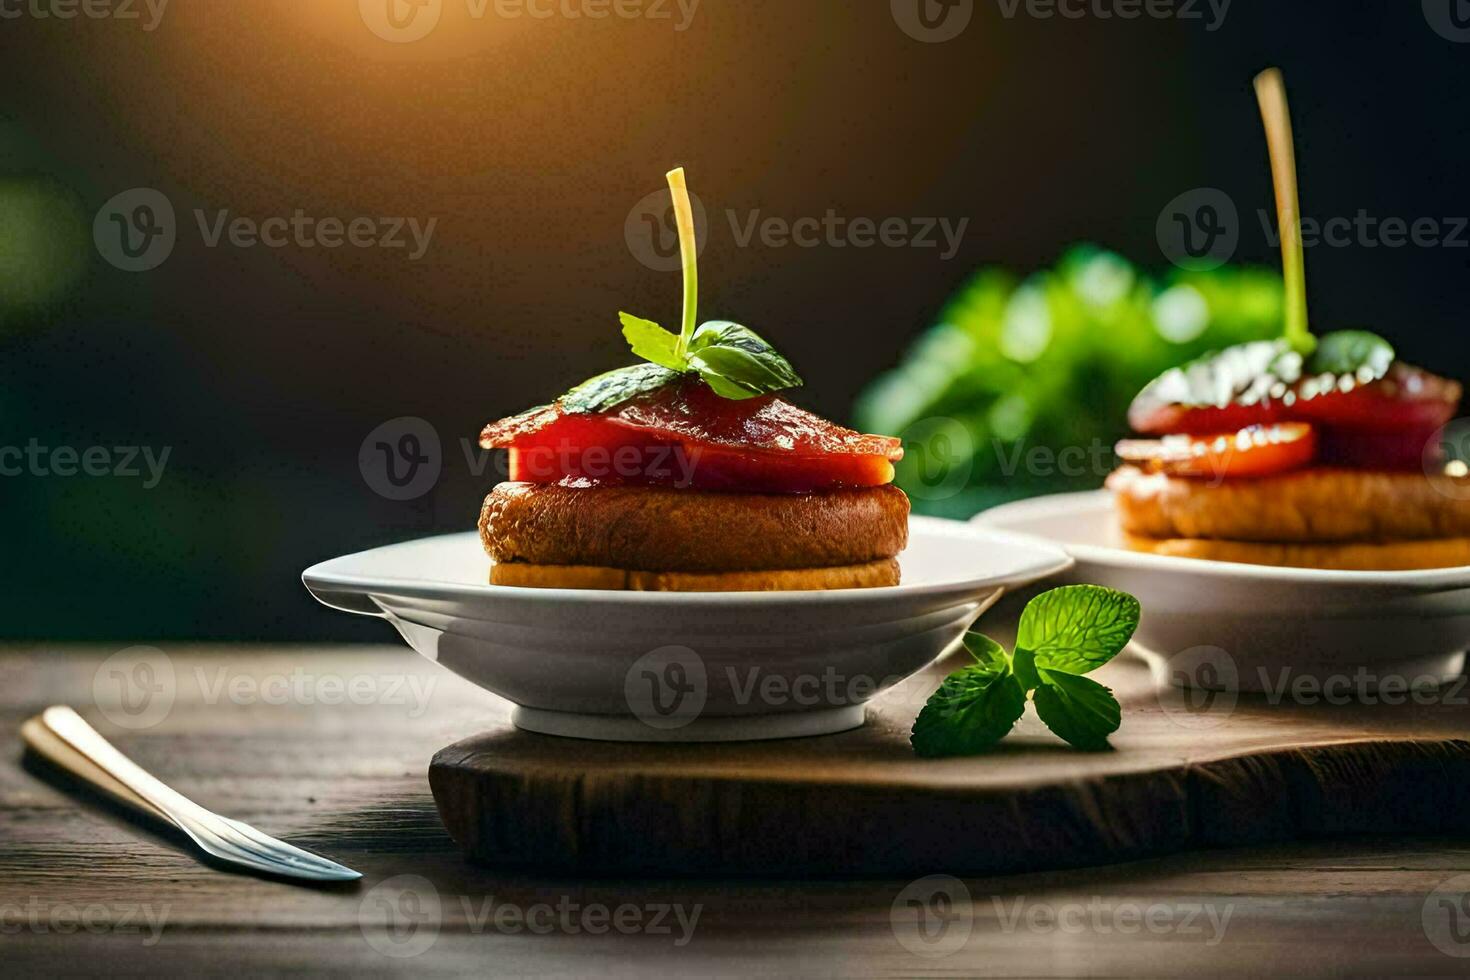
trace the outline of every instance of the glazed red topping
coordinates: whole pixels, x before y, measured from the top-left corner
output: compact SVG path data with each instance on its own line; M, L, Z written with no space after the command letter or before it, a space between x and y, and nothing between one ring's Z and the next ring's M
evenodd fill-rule
M1217 407L1160 403L1140 396L1129 410L1129 421L1136 430L1150 435L1203 435L1292 422L1311 422L1318 434L1317 461L1363 469L1418 469L1423 463L1425 449L1437 431L1455 416L1462 393L1460 384L1406 364L1395 361L1384 378L1367 384L1326 385L1312 377L1280 388L1249 404L1235 402Z
M742 400L723 399L700 381L681 381L629 400L604 413L568 413L553 405L492 423L481 432L481 447L510 449L511 479L543 483L570 481L664 485L711 490L766 492L809 492L840 487L876 486L888 483L903 452L898 439L860 433L835 424L771 395Z

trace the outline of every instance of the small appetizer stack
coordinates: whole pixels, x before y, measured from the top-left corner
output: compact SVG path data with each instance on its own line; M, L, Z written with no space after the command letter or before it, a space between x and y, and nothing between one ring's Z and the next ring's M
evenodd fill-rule
M1354 570L1393 570L1470 565L1470 481L1462 464L1445 465L1438 433L1455 415L1462 395L1460 384L1400 362L1388 342L1366 331L1343 331L1316 338L1307 329L1305 282L1291 137L1280 73L1271 70L1256 80L1271 149L1287 287L1287 320L1284 338L1238 346L1170 371L1147 386L1134 401L1128 417L1134 430L1156 438L1123 441L1116 450L1125 464L1109 477L1125 542L1132 549L1167 555L1269 565Z
M480 437L481 447L509 450L509 481L496 486L485 500L478 524L495 584L528 587L676 591L816 590L897 585L900 577L897 557L907 543L909 500L891 481L902 452L898 439L856 433L796 407L772 394L802 383L788 362L755 332L732 322L709 322L695 328L697 278L693 219L682 169L668 174L678 221L684 270L683 324L677 334L639 317L621 313L624 337L645 362L597 376L545 406L487 425Z

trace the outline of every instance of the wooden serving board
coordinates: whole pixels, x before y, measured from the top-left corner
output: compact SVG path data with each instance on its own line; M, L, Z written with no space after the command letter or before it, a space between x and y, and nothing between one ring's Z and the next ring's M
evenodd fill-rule
M1157 691L1146 663L1128 653L1091 676L1113 687L1125 709L1112 753L1075 752L1046 731L1030 709L1016 731L991 755L930 761L914 757L907 740L912 719L944 674L965 662L960 652L873 702L863 729L820 738L728 744L617 744L565 739L517 731L505 724L437 752L428 775L442 820L469 858L498 865L587 873L858 874L996 873L1106 863L1183 850L1358 833L1464 833L1470 824L1470 688L1441 690L1436 704L1273 704L1265 697Z

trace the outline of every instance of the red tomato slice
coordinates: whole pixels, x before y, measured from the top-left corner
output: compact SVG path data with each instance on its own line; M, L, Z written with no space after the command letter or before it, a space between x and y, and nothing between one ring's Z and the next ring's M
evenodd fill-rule
M511 449L510 479L546 483L568 480L674 486L694 489L760 492L809 492L832 488L878 486L892 481L894 463L903 456L899 439L856 433L772 396L735 401L721 398L701 383L684 381L621 404L608 413L563 413L555 405L490 424L481 435L482 447Z
M1317 436L1311 426L1303 423L1284 423L1270 426L1251 426L1232 433L1210 436L1171 435L1158 440L1124 440L1117 445L1117 454L1124 460L1148 470L1175 476L1196 478L1257 477L1290 471L1310 464L1316 456Z
M1251 404L1232 403L1221 406L1197 406L1163 403L1140 396L1129 409L1129 422L1135 430L1148 435L1221 433L1235 431L1251 426L1296 421L1314 422L1327 427L1385 433L1404 430L1435 430L1454 417L1463 391L1458 383L1397 361L1384 378L1369 384L1319 391L1317 378L1303 379L1275 397L1264 397Z
M1336 428L1385 433L1413 430L1434 431L1453 418L1461 398L1461 386L1457 383L1412 366L1396 362L1385 377L1371 384L1320 393L1311 391L1311 379L1298 383L1299 396L1291 410L1291 417L1317 422Z
M1319 439L1319 456L1323 463L1357 469L1409 471L1419 471L1429 461L1443 458L1443 448L1435 439L1441 427L1419 426L1386 432L1322 426Z

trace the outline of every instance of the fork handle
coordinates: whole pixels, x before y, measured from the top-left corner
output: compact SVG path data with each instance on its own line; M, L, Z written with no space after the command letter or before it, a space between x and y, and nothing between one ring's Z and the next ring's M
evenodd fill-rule
M189 824L209 824L218 820L216 816L159 780L121 752L69 707L53 706L44 710L40 717L44 726L68 746L144 801L165 818L186 831Z
M140 813L169 823L173 822L160 810L74 748L47 727L39 715L25 721L19 729L23 740L29 749L48 762L95 789Z

